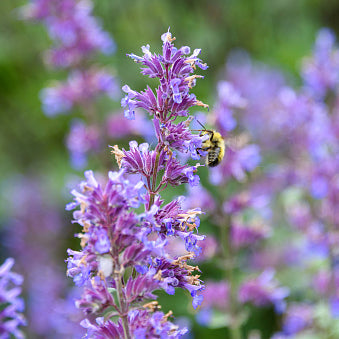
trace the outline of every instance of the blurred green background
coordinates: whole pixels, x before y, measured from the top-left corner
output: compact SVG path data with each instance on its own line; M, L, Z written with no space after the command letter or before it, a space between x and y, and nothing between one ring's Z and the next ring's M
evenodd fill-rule
M194 91L198 98L212 107L214 102L216 84L221 75L229 51L240 48L245 50L255 59L286 71L297 82L301 59L310 53L316 33L320 27L329 27L339 36L339 2L334 0L323 1L317 0L223 0L165 0L102 0L93 1L95 6L94 14L102 20L104 28L111 34L117 45L117 52L112 57L100 57L96 60L113 68L122 85L127 84L138 91L144 88L148 79L140 75L138 68L125 54L132 52L139 55L141 45L150 44L153 51L159 51L161 47L160 35L170 26L172 34L177 38L176 46L186 45L202 49L201 59L209 65L204 81L199 81ZM6 1L0 1L0 149L1 159L0 166L1 180L0 187L7 187L16 174L40 176L60 200L60 210L65 202L61 193L68 173L78 173L70 167L68 155L64 143L65 136L69 129L70 121L74 116L81 116L80 112L48 118L42 113L39 97L40 90L48 85L51 80L66 78L67 72L47 69L43 62L43 52L51 45L44 27L40 24L26 22L19 19L18 8L27 2L18 0ZM166 296L162 299L167 308L175 310L176 316L183 316L192 311L188 299L181 299L182 294L179 290L176 297ZM263 310L255 314L260 320L268 335L273 329L266 324L273 322L271 310ZM103 113L119 109L121 103L112 101L103 103ZM6 204L2 203L0 209L0 221L8 217ZM209 330L198 327L199 339L208 337ZM225 338L225 329L214 331L212 338ZM213 270L209 269L205 274L213 277ZM260 324L255 319L251 319L252 324ZM184 304L177 307L181 300L185 300Z

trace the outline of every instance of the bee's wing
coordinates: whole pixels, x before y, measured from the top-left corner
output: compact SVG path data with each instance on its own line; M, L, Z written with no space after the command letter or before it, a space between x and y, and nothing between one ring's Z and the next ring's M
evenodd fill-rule
M225 138L225 146L229 148L233 151L236 151L242 148L247 144L249 143L250 139L249 135L245 133L241 133L241 134L234 136L232 136Z

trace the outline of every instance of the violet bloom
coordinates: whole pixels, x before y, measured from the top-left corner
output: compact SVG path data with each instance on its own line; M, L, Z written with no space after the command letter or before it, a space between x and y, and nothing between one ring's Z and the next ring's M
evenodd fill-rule
M285 299L289 294L289 290L285 287L279 287L278 282L274 278L274 274L275 274L273 270L265 270L261 275L256 278L248 280L242 283L239 289L238 298L241 303L251 302L256 306L260 307L267 306L273 304L275 308L278 313L282 313L285 308Z
M303 66L302 75L304 79L306 89L312 92L317 98L324 98L327 91L335 91L339 84L339 54L338 49L335 49L335 36L331 30L324 28L319 31L314 48L313 56L305 60Z
M211 169L210 181L215 185L218 185L225 182L232 177L239 181L243 181L246 176L246 172L251 172L257 167L261 159L258 146L254 145L247 145L247 139L244 135L234 136L231 137L230 133L236 128L236 121L233 116L236 110L243 110L247 105L246 101L232 84L225 81L223 81L218 84L218 97L217 102L213 110L212 120L217 124L217 129L226 140L226 147L224 161L218 166Z
M49 34L55 45L48 53L47 57L48 63L54 66L63 68L77 65L94 52L101 52L107 54L114 52L115 46L113 41L110 37L107 32L103 31L99 22L92 15L92 8L93 6L91 1L59 0L34 0L23 9L23 13L26 18L42 21L47 27Z
M237 222L232 223L231 228L231 243L234 248L238 249L242 247L254 246L261 240L269 237L271 233L271 229L267 226L261 222L252 221L246 224L237 223Z
M32 178L15 178L15 185L11 184L11 190L6 196L10 198L10 206L13 217L8 223L6 241L9 251L15 255L16 262L24 278L23 289L27 297L26 308L27 322L29 323L28 336L53 338L66 333L68 338L74 338L82 332L82 328L78 324L80 313L73 304L67 303L68 288L66 284L63 263L58 264L56 260L63 245L61 240L57 243L55 239L61 239L64 231L59 209L52 202L47 190L46 182ZM56 319L63 318L63 327L55 326ZM56 311L56 305L64 305ZM44 284L40 283L43 276Z
M20 285L22 284L23 280L22 276L11 271L14 264L14 259L8 258L0 267L0 303L1 307L0 318L0 338L9 338L13 336L16 338L21 339L25 338L23 333L18 327L26 325L26 321L23 315L24 307L24 302L19 296L21 293L21 289Z
M167 242L160 234L154 233L151 237L153 223L156 228L155 220L158 219L161 226L161 217L156 215L158 209L154 208L145 214L137 215L134 210L144 203L143 192L144 184L140 181L133 185L126 179L123 170L118 173L110 172L107 184L103 186L97 182L91 171L87 171L85 175L87 180L80 185L81 192L73 191L75 201L67 206L70 210L80 205L80 210L74 211L74 218L83 228L83 233L78 235L82 240L82 251L78 252L69 249L68 274L78 286L83 286L83 294L76 302L77 307L84 310L85 314L100 316L109 308L114 307L112 317L117 315L121 317L121 322L115 323L109 320L95 324L89 318L82 323L93 336L99 333L119 333L127 329L130 333L147 331L147 320L150 315L145 314L145 322L141 322L139 328L135 323L129 324L130 318L135 311L128 311L142 301L157 298L152 292L157 289L164 289L168 294L173 294L176 288L182 288L188 290L193 298L193 303L198 302L199 297L197 293L204 287L198 277L193 274L197 268L189 265L185 262L193 256L191 255L166 260L164 248ZM130 276L126 283L121 286L120 275L130 267L134 267L137 273L134 277ZM169 323L161 322L156 326L164 326L163 331L169 334L173 326ZM120 303L117 304L110 291L113 287L119 294ZM194 216L190 215L181 215L181 224ZM191 236L191 232L185 233L181 225L180 230L184 237ZM175 337L179 337L183 331L178 331ZM163 313L159 320L163 319Z
M152 123L147 118L145 113L138 110L135 121L125 119L121 119L121 114L117 112L112 114L107 117L106 124L106 132L109 137L115 140L125 138L132 135L142 136L146 141L150 142L154 136L154 129Z
M201 293L204 297L204 301L202 304L201 308L211 308L213 307L219 310L224 311L228 309L230 299L229 290L229 284L225 281L214 282L212 281L207 281L205 290Z
M264 218L270 218L269 201L269 196L260 192L256 192L255 187L256 186L252 186L249 191L243 191L230 197L229 199L225 201L223 205L223 209L224 213L229 214L236 215L241 213L245 210L251 209L255 211Z
M215 255L219 249L217 241L214 237L210 235L206 235L206 238L197 242L197 246L201 249L200 253L195 259L195 261L200 262L206 261L211 259L215 257ZM187 252L185 245L182 240L171 236L168 240L168 244L166 248L167 253L173 258L185 255ZM169 227L172 227L171 223Z
M239 93L232 84L226 81L219 82L217 87L218 95L218 100L216 105L214 109L215 118L218 128L223 134L233 130L236 126L236 121L233 116L235 109L242 109L246 107L246 101Z
M216 203L212 195L204 188L200 185L196 186L193 186L189 185L187 195L184 199L183 204L185 208L197 208L201 206L204 206L204 210L207 212L212 212L214 211L216 207Z
M109 70L102 67L91 66L91 59L97 53L112 54L115 49L115 44L107 32L103 31L100 22L92 16L93 3L89 0L31 0L29 4L23 7L22 12L25 18L42 22L45 26L53 43L51 49L47 51L45 60L47 64L55 68L67 69L69 73L67 80L55 82L42 90L40 96L44 113L49 116L67 113L77 106L88 116L94 117L92 103L101 96L107 96L112 99L116 99L120 92L116 80Z
M191 56L188 47L174 48L172 36L168 31L162 36L163 44L163 55L150 54L149 46L143 47L144 57L130 55L134 60L143 64L142 73L159 79L160 85L155 92L149 87L143 92L135 92L126 85L122 89L128 94L122 101L126 118L134 118L136 108L143 108L152 115L158 144L153 151L148 143L139 144L135 141L131 141L128 150L120 150L117 145L112 148L121 169L120 173L110 172L106 185L99 184L91 171L85 172L86 181L80 184L80 192L73 190L75 201L66 207L71 210L80 205L80 209L74 212L74 220L83 227L80 235L82 251L69 250L68 267L68 275L73 277L75 284L83 287L83 294L76 302L77 306L85 311L87 317L82 323L91 338L100 335L120 336L144 338L146 334L155 333L163 337L181 337L187 330L179 330L167 320L168 316L158 311L158 305L153 290L162 289L169 294L174 294L177 287L187 290L193 298L192 304L195 309L202 301L201 291L204 287L199 275L195 274L200 269L196 266L192 266L186 263L201 253L200 243L206 236L198 235L200 208L183 209L180 197L165 205L159 194L169 185L176 186L185 183L196 185L200 179L196 173L199 165L189 166L180 163L175 152L190 153L193 159L197 158L203 140L197 135L193 135L189 129L190 117L183 123L174 122L178 116L188 116L188 109L195 105L204 105L188 92L199 76L191 76L196 66L207 69L198 57L200 50L195 50ZM181 240L187 252L181 256L171 257L166 251L167 239L173 237ZM129 174L136 174L140 181L133 183L129 180ZM142 204L146 210L139 214L136 210ZM110 292L115 291L116 298ZM113 321L117 316L119 321Z
M140 339L146 338L150 336L156 338L179 338L189 331L186 328L180 329L167 319L173 314L170 312L166 314L158 311L154 313L145 309L143 310L135 310L130 312L128 316L128 321L133 338ZM89 338L121 338L125 336L121 321L117 324L111 321L107 321L105 322L103 317L101 317L96 319L96 324L90 323L87 319L82 322L82 326L86 328Z
M174 39L169 31L162 35L163 46L162 54L151 53L149 45L142 47L143 56L138 56L134 54L129 55L134 61L143 65L141 69L142 74L147 75L151 78L158 78L159 86L154 90L148 86L144 91L138 92L133 90L127 85L123 86L123 90L126 94L121 103L125 110L124 115L129 119L134 119L136 108L143 108L152 116L158 142L155 151L148 151L149 146L144 144L138 146L134 143L130 145L130 151L124 151L122 155L122 166L132 173L139 173L144 177L146 188L149 193L151 203L149 207L153 204L155 196L169 185L175 186L185 183L195 186L199 183L199 178L196 174L198 165L190 167L181 164L173 151L189 153L194 160L200 157L199 150L202 146L203 138L197 135L192 134L188 127L193 117L189 117L188 109L193 106L206 106L190 93L191 88L195 86L197 77L201 79L201 75L192 75L197 66L204 71L207 67L198 57L200 50L196 49L191 55L189 47L185 46L178 49L173 44ZM157 183L157 174L163 169L164 171L161 182ZM182 116L188 117L184 122L175 123L176 118Z
M315 317L314 311L315 311L313 306L308 304L291 304L287 309L283 324L283 332L288 335L294 335L312 325L314 320L314 315Z
M125 85L123 89L126 95L122 102L122 106L125 107L125 116L130 118L134 116L134 110L138 107L144 108L148 112L156 117L161 124L165 124L177 116L187 116L189 108L196 105L206 106L196 99L194 95L189 93L190 89L195 85L195 79L203 76L191 75L194 71L196 66L204 70L208 68L198 57L201 51L197 49L190 55L190 48L186 46L176 49L172 43L174 39L169 31L162 35L163 47L163 53L158 55L150 53L149 45L141 47L144 54L141 58L133 54L128 55L136 62L146 66L141 70L142 74L147 75L151 78L159 78L160 85L155 92L149 87L143 92L137 92L132 90L129 86ZM161 130L158 133L158 138L165 132Z
M52 116L70 111L77 105L86 105L86 103L93 101L99 97L99 96L106 95L113 99L118 96L119 90L115 79L106 70L93 68L85 71L76 70L71 73L66 81L62 82L58 82L53 86L43 89L40 94L45 115Z
M94 150L98 151L100 144L100 134L98 128L95 126L86 126L86 124L80 120L74 120L72 123L69 135L67 136L66 143L68 150L69 150L72 166L77 169L84 168L87 164L87 156L89 152Z
M214 310L225 313L229 312L230 292L229 284L225 281L214 282L212 281L207 281L205 290L202 293L204 300L199 311L197 315L197 320L200 325L205 326L209 326L212 321L214 316L213 311Z
M257 145L247 145L240 149L234 148L230 148L226 146L226 150L224 160L219 166L211 169L210 180L212 184L217 185L224 183L232 177L241 182L246 180L246 172L251 172L257 167L261 160L259 149Z

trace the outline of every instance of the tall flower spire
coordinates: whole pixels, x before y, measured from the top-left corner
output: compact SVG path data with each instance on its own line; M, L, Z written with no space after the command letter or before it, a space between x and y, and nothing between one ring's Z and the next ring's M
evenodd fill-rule
M198 267L188 263L202 252L198 242L206 238L198 233L201 208L185 209L182 204L182 198L177 198L166 205L160 194L168 185L175 186L187 183L194 186L200 181L196 171L199 165L189 166L179 161L178 152L190 154L195 161L200 157L199 152L203 139L198 135L193 135L188 126L193 117L189 117L188 109L195 105L204 105L189 91L195 84L195 79L201 77L192 75L197 66L204 70L208 67L198 58L200 50L196 50L190 55L189 47L175 48L173 44L174 39L169 31L162 35L163 47L162 54L152 54L148 45L142 48L144 55L140 57L133 54L128 55L134 60L143 65L142 73L152 78L159 78L160 85L153 91L148 85L145 91L137 92L126 85L122 89L127 93L121 104L125 107L125 117L132 120L135 116L135 109L140 107L146 110L152 117L158 143L153 150L148 143L139 144L135 141L131 141L128 150L120 150L117 145L112 148L121 169L117 172L109 172L106 184L97 181L92 171L85 172L86 181L81 183L78 190L73 190L74 201L68 205L67 209L81 208L74 212L74 219L82 228L82 233L77 235L81 240L82 251L68 250L68 275L72 277L76 285L84 287L82 297L76 301L77 306L85 312L86 317L81 323L90 338L105 336L112 338L142 338L150 334L154 337L178 338L188 331L180 329L169 320L172 315L171 310L166 314L160 311L161 307L155 300L156 296L153 292L161 289L172 296L177 288L187 290L193 298L192 302L194 309L200 305L203 297L200 293L204 287ZM184 245L187 252L179 256L167 252L168 239L179 239ZM133 182L129 174L137 174L138 180ZM187 117L184 122L177 122L176 117ZM144 211L140 213L140 206L144 206Z

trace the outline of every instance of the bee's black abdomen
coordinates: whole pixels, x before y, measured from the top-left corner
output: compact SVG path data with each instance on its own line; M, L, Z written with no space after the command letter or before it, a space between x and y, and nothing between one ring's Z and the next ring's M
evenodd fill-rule
M216 159L212 162L209 162L208 165L210 167L216 167L220 162L218 158Z
M220 148L219 147L215 147L215 148L209 151L207 159L207 164L209 167L213 167L217 166L220 162L219 157L220 152Z

